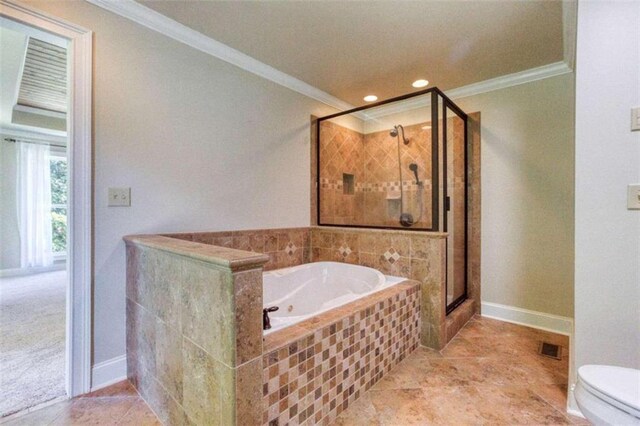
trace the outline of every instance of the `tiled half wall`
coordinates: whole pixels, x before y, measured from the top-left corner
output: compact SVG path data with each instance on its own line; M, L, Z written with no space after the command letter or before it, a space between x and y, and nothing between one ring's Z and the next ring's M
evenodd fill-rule
M165 234L169 237L218 246L267 254L270 258L264 266L264 270L272 270L316 261L337 261L372 267L386 274L412 279L421 282L422 304L421 312L422 318L421 345L440 350L448 342L445 322L446 234L397 230L345 228L337 227L311 227L262 230Z
M252 230L234 231L181 233L165 234L165 236L189 241L234 249L266 254L269 258L264 267L265 271L288 267L310 262L310 228L287 228Z
M260 424L262 420L261 395L262 381L262 265L269 259L265 255L179 240L160 236L126 237L127 251L127 363L128 377L162 422L169 425L211 424L236 425Z

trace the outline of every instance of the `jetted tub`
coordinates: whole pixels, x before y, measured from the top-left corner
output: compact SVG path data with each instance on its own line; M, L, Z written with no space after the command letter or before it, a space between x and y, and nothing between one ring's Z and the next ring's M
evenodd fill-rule
M372 268L356 265L334 262L316 262L267 272L263 273L263 304L265 308L277 306L280 310L269 313L272 328L264 331L265 335L300 322L321 313L340 306L389 287L406 280L405 278L387 276Z

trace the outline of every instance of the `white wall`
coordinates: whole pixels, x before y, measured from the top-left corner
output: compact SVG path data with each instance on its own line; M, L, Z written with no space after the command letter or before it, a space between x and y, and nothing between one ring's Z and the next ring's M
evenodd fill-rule
M17 181L17 163L16 144L4 141L6 135L0 134L0 241L0 270L16 269L20 267L20 242L18 226L17 213L16 187Z
M482 301L567 317L573 317L573 226L574 222L573 209L574 135L573 131L574 83L573 73L469 97L453 100L466 112L481 111L481 183L482 187L481 244L482 255L481 262Z
M59 2L37 1L29 5L94 31L95 226L94 327L94 364L125 354L125 252L122 237L127 234L304 226L309 225L309 124L310 114L324 115L335 111L312 100L84 2ZM130 208L107 208L107 187L131 187L132 204Z
M640 2L585 1L580 3L578 14L576 94L576 209L575 226L576 231L575 288L575 366L598 363L640 368L640 211L626 210L626 192L628 183L640 183L640 132L630 132L630 108L640 106Z

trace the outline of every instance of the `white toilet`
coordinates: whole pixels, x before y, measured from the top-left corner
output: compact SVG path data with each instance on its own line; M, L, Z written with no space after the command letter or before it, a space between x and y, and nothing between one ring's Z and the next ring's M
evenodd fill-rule
M592 423L597 426L604 425L633 425L640 426L640 370L613 366L599 365L586 365L578 368L578 378L574 392L576 401L584 416Z

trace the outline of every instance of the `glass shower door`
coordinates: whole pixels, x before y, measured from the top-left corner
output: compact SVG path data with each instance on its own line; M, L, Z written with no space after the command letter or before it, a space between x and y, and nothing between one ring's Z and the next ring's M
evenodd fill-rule
M443 179L444 183L443 200L443 229L449 234L447 240L447 273L446 292L447 314L465 300L467 295L467 168L466 135L466 121L453 105L445 100L443 107L443 150Z

